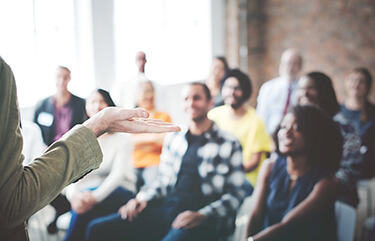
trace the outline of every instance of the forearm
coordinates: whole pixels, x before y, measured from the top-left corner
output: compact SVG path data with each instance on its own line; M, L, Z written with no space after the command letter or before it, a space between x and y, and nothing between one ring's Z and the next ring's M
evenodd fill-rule
M260 232L263 226L264 219L262 214L258 211L260 210L253 210L253 211L250 215L248 224L247 229L247 236L252 236Z
M261 159L262 152L257 152L252 154L249 160L245 161L243 165L246 173L250 172L254 170L259 166Z
M282 237L289 231L291 231L292 230L282 223L278 223L276 224L271 226L258 233L257 234L252 236L254 241L276 241L280 239L280 237Z
M50 147L46 151L42 156L34 160L30 165L18 170L14 174L8 182L9 184L4 187L0 190L0 197L3 203L1 206L1 224L5 224L11 227L19 224L34 213L45 206L53 200L57 194L61 192L64 187L75 181L91 170L98 167L102 158L100 147L91 131L84 127L80 126L75 128L64 136L61 141L56 142Z

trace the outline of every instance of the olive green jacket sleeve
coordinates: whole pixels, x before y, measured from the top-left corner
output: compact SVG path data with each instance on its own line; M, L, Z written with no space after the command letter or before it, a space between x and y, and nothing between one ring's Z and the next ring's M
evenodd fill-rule
M0 230L11 229L22 224L25 220L37 211L51 202L61 191L66 186L75 181L91 170L99 167L102 157L100 147L93 132L84 126L80 125L76 126L59 140L50 146L41 157L37 158L28 166L23 167L22 162L24 157L21 153L23 142L19 126L19 113L17 101L15 81L11 69L0 56Z

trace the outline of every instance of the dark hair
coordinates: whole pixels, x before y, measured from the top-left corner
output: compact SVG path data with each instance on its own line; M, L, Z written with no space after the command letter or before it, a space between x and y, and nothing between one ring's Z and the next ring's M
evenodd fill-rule
M225 57L223 56L217 56L213 59L216 59L222 62L224 66L225 73L227 73L229 70L229 66Z
M368 95L371 91L372 83L372 76L370 72L365 68L361 67L356 67L358 68L354 68L351 72L359 73L363 75L365 77L365 81L367 89L367 93ZM365 122L370 119L371 111L372 108L370 103L367 98L366 100L361 118L361 122Z
M288 110L288 113L292 113L295 117L298 125L298 130L302 133L305 143L305 151L308 161L311 166L333 174L338 170L342 157L342 153L343 139L339 127L326 112L322 111L320 108L313 106L302 106L298 105L293 107ZM277 134L280 129L280 124L273 135L276 148L276 152L282 155L279 150L279 144Z
M365 78L366 86L369 92L370 92L372 84L372 76L370 72L365 68L361 67L356 67L358 68L354 68L351 72L354 72L362 74Z
M223 85L228 78L233 77L237 79L238 80L241 87L241 89L243 93L243 101L245 101L249 99L252 93L252 86L251 81L248 75L238 69L233 69L229 71L228 72L224 78Z
M109 93L109 92L103 89L100 89L100 88L95 91L98 92L103 98L105 102L108 106L114 106L112 107L116 106Z
M321 72L311 72L305 75L305 76L313 80L314 81L314 85L318 93L318 103L319 107L326 111L332 118L340 109L340 106L337 100L334 88L333 87L330 77L325 74Z
M193 82L189 84L190 86L193 85L198 85L202 87L203 89L207 100L210 101L212 98L210 91L206 84L201 82Z

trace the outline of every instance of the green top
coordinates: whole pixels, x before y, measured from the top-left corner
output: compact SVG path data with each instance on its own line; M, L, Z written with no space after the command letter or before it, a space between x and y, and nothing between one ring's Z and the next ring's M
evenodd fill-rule
M87 128L81 125L76 126L59 140L50 146L41 157L37 158L27 166L21 165L24 157L21 153L22 149L23 141L19 125L19 113L17 101L16 87L13 74L10 68L0 56L0 176L0 240L28 240L26 235L20 235L25 220L39 210L51 202L62 190L66 186L75 181L91 170L98 168L102 158L100 147L93 132Z

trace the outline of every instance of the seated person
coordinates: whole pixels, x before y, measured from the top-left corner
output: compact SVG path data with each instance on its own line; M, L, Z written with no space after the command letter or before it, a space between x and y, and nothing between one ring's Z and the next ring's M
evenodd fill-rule
M371 92L372 80L372 76L368 70L364 68L355 68L349 74L345 82L345 86L347 97L341 108L341 112L359 128L361 139L361 152L364 166L362 171L361 178L365 179L374 177L375 173L375 107L369 100L369 96Z
M235 136L240 140L243 150L243 163L245 170L247 179L253 187L255 186L259 169L263 161L266 157L266 153L270 151L270 143L271 139L266 130L266 128L263 122L257 114L254 108L247 106L247 102L251 95L252 91L252 87L250 79L246 74L237 69L233 69L227 73L224 80L222 90L222 95L224 99L225 105L212 109L209 113L209 118L216 122L219 127ZM252 187L249 185L248 195L252 194Z
M153 182L157 175L158 171L158 166L160 162L160 156L163 142L164 138L164 134L156 133L149 133L145 134L134 134L132 137L134 144L133 160L133 164L137 177L137 189L144 185L148 186ZM151 81L143 81L138 84L136 102L137 106L146 109L150 114L150 118L162 120L166 122L171 122L171 117L167 113L159 111L155 109L154 101L155 93L154 87Z
M334 215L334 205L339 188L337 180L334 175L338 168L342 155L342 138L339 128L328 115L316 107L312 106L295 106L287 112L275 134L275 142L277 153L272 154L270 159L266 160L262 166L253 196L254 200L254 206L250 214L249 223L247 233L248 239L257 241L264 240L293 241L326 240L332 241L336 240L336 231Z
M301 52L297 49L293 48L288 48L281 55L279 67L279 76L273 79L267 81L260 87L257 102L257 113L264 122L268 133L272 135L279 124L282 118L286 113L289 106L293 106L297 103L296 93L298 78L303 66L303 60Z
M1 202L0 209L0 240L29 240L27 229L25 222L29 217L50 203L53 198L61 192L63 188L81 178L93 169L97 169L102 161L102 152L96 138L107 132L155 133L177 131L181 130L178 126L168 123L147 118L150 114L143 109L130 110L113 107L106 108L86 121L81 125L77 125L60 139L53 144L40 156L34 159L29 165L23 166L22 164L24 157L22 153L23 139L20 129L20 119L15 81L14 76L8 64L0 56L0 124L0 154L0 198Z
M33 120L41 129L44 142L47 147L59 139L74 126L81 123L86 119L85 104L85 100L73 94L69 91L68 86L71 80L71 71L66 67L62 66L58 66L56 70L55 81L56 90L55 94L46 98L39 102L36 106ZM56 223L57 218L64 213L69 211L71 207L69 202L64 194L59 194L50 204L56 211L54 220L48 225L47 229L49 233L53 233L57 232Z
M82 180L67 187L66 191L66 195L71 203L73 213L69 228L67 232L65 240L82 240L87 223L91 221L92 215L100 215L102 205L97 205L102 202L110 202L114 205L117 204L113 198L115 196L119 199L121 205L124 199L132 197L135 190L136 179L131 162L131 156L133 149L132 139L130 134L122 133L107 133L97 138L103 153L103 161L99 169L92 172L86 176ZM98 89L90 94L86 102L86 111L89 117L91 117L103 109L110 106L115 106L108 92L102 89ZM120 185L124 190L117 189ZM116 194L110 195L114 190Z
M336 175L340 182L340 189L339 200L348 204L354 207L358 206L359 200L357 190L357 180L360 178L362 165L362 157L360 152L361 140L358 131L350 120L347 119L340 111L340 106L336 98L336 95L330 78L326 75L320 72L310 72L300 78L298 85L296 94L300 105L314 105L323 109L328 113L339 126L342 135L344 139L343 146L343 157L340 164L340 168Z
M213 59L211 66L209 75L206 81L206 84L210 90L213 100L213 107L215 107L220 106L224 104L224 100L221 94L221 90L222 84L224 79L223 79L229 70L229 67L225 57L221 56L218 56Z
M120 240L136 240L140 241L149 240L191 240L200 241L215 240L233 230L236 212L245 195L245 177L243 172L241 146L236 138L218 128L215 123L207 119L207 114L212 104L212 100L208 87L201 83L193 83L183 89L183 103L184 111L190 122L188 130L175 135L167 136L161 157L158 179L151 186L141 190L136 197L120 208L117 213L93 220L87 228L85 240L109 240L113 241Z

